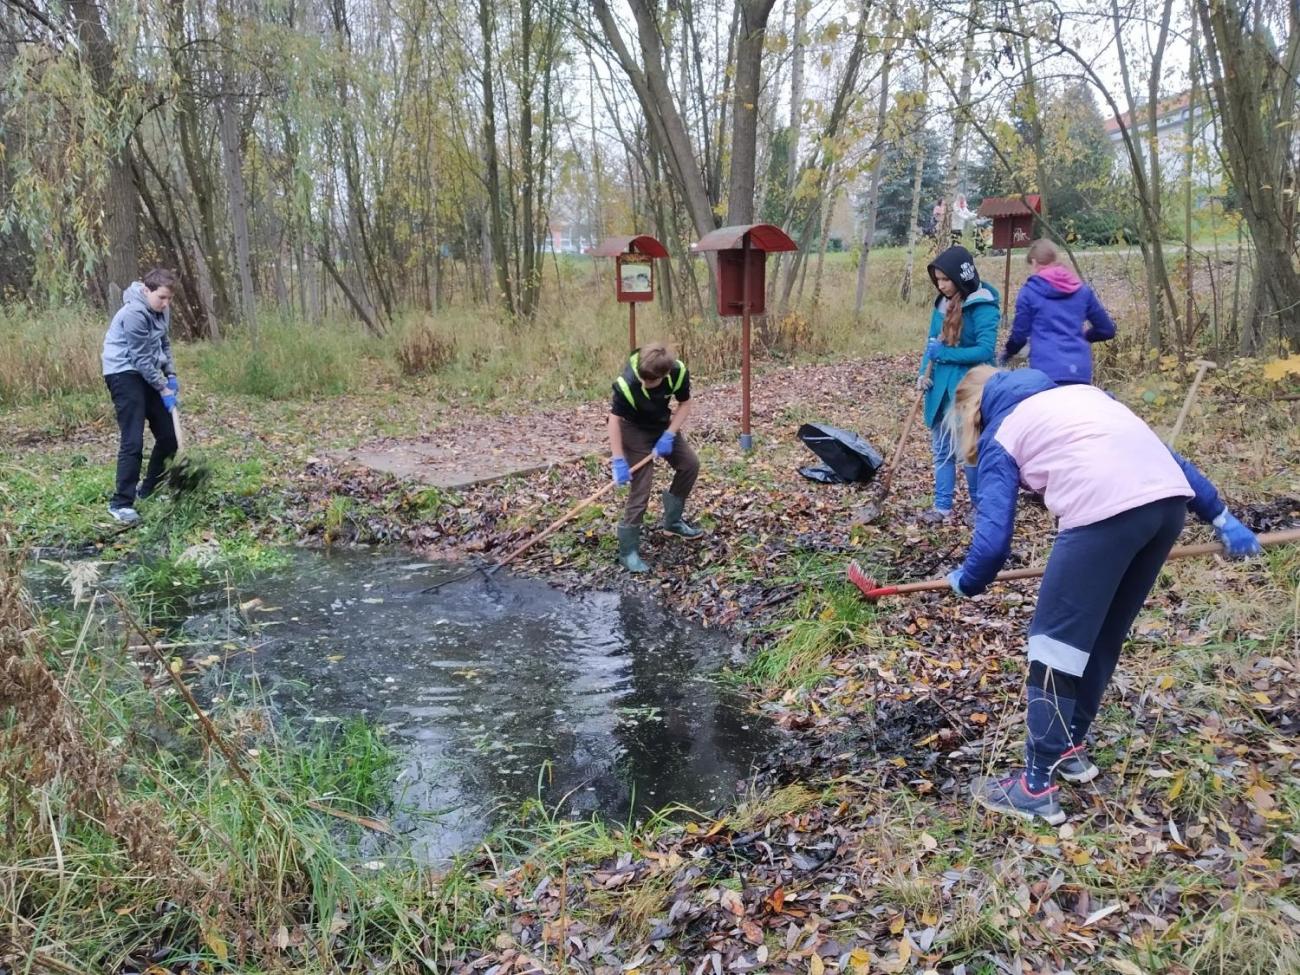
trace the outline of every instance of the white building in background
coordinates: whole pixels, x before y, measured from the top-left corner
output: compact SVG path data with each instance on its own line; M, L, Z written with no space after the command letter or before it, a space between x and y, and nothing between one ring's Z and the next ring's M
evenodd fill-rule
M1191 136L1196 157L1193 163L1193 176L1203 179L1218 172L1218 160L1213 148L1218 140L1214 117L1207 100L1206 92L1201 91L1195 105L1191 104L1190 91L1160 101L1157 105L1156 130L1157 150L1162 176L1167 185L1170 180L1182 178L1186 161L1189 116L1191 121ZM1149 159L1148 134L1148 107L1144 105L1138 107L1136 125L1130 118L1130 113L1108 119L1105 128L1118 162L1126 168L1130 163L1121 130L1121 124L1128 129L1130 137L1138 143L1144 159Z

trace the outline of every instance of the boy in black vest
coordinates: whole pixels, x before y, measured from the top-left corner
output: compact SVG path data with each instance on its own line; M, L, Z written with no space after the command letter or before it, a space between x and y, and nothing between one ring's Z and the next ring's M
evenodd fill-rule
M622 374L614 381L611 411L608 420L614 485L631 485L622 521L618 527L619 561L629 572L646 572L649 568L639 554L641 524L649 503L653 474L653 462L632 473L630 469L652 453L665 460L676 472L669 488L662 496L664 509L662 528L686 538L696 538L703 533L683 520L684 506L698 476L700 462L681 431L691 411L688 369L662 343L653 343L633 352ZM670 399L678 400L676 411L670 410Z

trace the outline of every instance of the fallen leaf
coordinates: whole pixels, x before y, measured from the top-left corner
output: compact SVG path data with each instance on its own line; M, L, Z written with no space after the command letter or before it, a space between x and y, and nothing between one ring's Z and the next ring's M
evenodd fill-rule
M1093 912L1087 916L1080 926L1082 928L1090 927L1106 917L1122 909L1124 905L1120 902L1116 902Z

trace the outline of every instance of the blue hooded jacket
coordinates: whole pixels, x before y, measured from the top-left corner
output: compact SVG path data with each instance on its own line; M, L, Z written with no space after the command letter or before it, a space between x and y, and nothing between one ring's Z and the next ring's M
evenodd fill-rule
M1053 264L1030 276L1017 296L1013 325L1005 346L1006 359L1012 358L1029 342L1029 366L1046 374L1056 383L1092 383L1091 343L1109 340L1116 335L1115 325L1090 286L1084 283L1067 268Z
M1057 387L1052 379L1041 371L1029 368L995 374L986 383L981 399L982 426L978 444L978 477L980 501L971 546L960 570L959 583L962 593L971 596L984 592L1010 555L1021 476L1019 464L995 439L1001 423L1022 402L1032 396ZM1187 505L1203 521L1210 522L1225 508L1216 489L1195 465L1170 449L1194 493Z
M964 248L955 245L940 253L927 269L933 282L938 269L956 284L963 300L961 333L957 345L945 347L935 358L931 385L924 398L925 422L932 429L954 400L956 387L972 366L983 364L993 365L996 354L997 333L1000 321L1000 296L996 288L980 280L972 255ZM927 338L938 338L941 333L947 299L941 294L936 297ZM923 355L919 372L924 375L929 359Z

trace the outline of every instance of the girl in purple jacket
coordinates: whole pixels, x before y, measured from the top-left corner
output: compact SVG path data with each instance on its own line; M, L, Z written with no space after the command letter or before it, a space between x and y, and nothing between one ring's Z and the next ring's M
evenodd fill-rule
M1092 383L1091 343L1109 340L1116 335L1115 325L1090 286L1082 282L1073 271L1058 262L1059 256L1054 244L1045 238L1031 242L1025 258L1033 271L1017 296L1013 326L997 364L1004 365L1029 343L1029 366L1044 373L1057 384Z
M1187 508L1213 526L1230 557L1245 557L1261 551L1256 536L1227 510L1214 487L1194 465L1167 447L1145 423L1115 399L1089 384L1056 385L1050 376L1032 368L1008 372L977 366L958 384L952 422L960 456L978 466L980 501L972 544L962 566L947 577L953 593L969 597L983 592L1009 556L1019 485L1042 492L1047 508L1059 518L1059 529L1043 577L1028 640L1029 671L1025 768L975 782L974 799L987 808L1056 825L1065 820L1053 779L1080 784L1095 778L1099 770L1086 756L1085 739L1115 667L1123 643L1184 524Z

